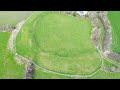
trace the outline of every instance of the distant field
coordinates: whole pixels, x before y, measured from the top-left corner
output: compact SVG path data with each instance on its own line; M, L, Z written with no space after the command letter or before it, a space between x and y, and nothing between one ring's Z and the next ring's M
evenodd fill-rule
M108 16L109 19L112 26L112 43L111 47L112 51L116 52L120 54L120 11L109 11Z
M14 59L14 55L9 52L7 48L8 40L10 36L10 32L0 32L0 79L20 79L21 77L21 79L25 77L24 72L24 66L20 65L22 66L20 66L16 63Z
M33 11L0 11L0 25L15 25L22 20L27 18L27 17L33 13Z
M75 74L84 75L93 73L95 71L100 68L101 64L101 59L97 51L94 47L92 42L90 38L92 28L91 24L89 20L84 18L77 18L70 16L65 15L51 12L37 12L25 23L21 29L21 30L17 37L16 43L16 47L17 51L19 54L32 60L37 64L49 70L50 70L61 73L71 74Z

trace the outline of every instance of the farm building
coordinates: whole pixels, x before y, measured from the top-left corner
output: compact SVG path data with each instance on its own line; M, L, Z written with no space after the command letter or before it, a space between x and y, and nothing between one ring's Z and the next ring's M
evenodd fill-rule
M86 15L88 11L77 11L77 13L81 16L82 16Z

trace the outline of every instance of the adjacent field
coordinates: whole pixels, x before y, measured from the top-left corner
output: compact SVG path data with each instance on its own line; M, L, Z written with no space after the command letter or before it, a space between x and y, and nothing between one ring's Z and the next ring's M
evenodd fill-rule
M9 52L7 48L8 40L10 36L10 32L0 32L0 79L20 79L21 77L21 79L25 77L24 72L24 66L23 65L19 65L15 62L14 57L14 55Z
M8 41L10 37L11 32L0 32L0 79L17 79L15 78L20 79L25 78L25 69L23 65L18 65L15 60L14 57L14 55L7 49L8 43ZM13 26L15 25L22 20L26 19L26 18L34 12L31 11L0 11L0 26L7 26L5 25Z
M0 11L0 25L15 25L22 20L25 19L33 13L33 11Z
M112 43L111 48L113 52L116 52L120 54L120 11L109 11L108 16L109 19L112 27Z
M94 47L92 42L90 38L92 28L91 24L89 20L84 18L77 18L70 16L65 15L51 12L37 12L25 23L21 29L21 30L17 37L16 43L16 47L18 54L28 58L40 66L49 70L50 70L61 73L72 74L84 75L93 73L94 72L101 67L101 59L97 51Z

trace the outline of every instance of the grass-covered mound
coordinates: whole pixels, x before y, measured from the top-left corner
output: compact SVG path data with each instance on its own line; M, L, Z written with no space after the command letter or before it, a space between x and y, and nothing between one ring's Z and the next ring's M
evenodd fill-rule
M120 54L120 11L109 11L108 13L108 17L110 21L112 28L112 43L111 48L113 52L116 52Z
M97 51L94 47L92 42L90 38L92 28L91 24L89 20L84 18L77 18L70 16L65 15L52 12L38 12L33 15L33 16L29 18L25 24L23 26L17 37L16 42L16 49L18 53L19 54L31 60L40 66L49 70L50 70L61 73L74 74L78 74L82 75L94 73L93 72L100 68L101 64L101 59Z
M13 53L12 55L11 53L7 48L8 41L10 36L10 32L0 32L0 79L20 79L25 78L24 72L25 73L24 69L25 69L23 65L21 65L21 66L16 63L14 57Z

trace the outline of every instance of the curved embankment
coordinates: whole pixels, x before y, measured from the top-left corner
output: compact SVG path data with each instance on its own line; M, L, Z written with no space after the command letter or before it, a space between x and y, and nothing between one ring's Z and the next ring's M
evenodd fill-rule
M110 59L116 60L120 60L120 54L113 52L112 51L110 47L112 43L112 38L111 34L112 30L110 23L110 21L109 21L107 16L108 12L107 12L103 11L105 12L101 12L100 11L99 16L104 26L105 30L105 37L103 45L103 50L104 56L108 57Z
M26 74L25 76L27 76L24 78L28 79L32 79L32 77L34 70L34 64L32 62L28 61L25 60L21 57L19 57L16 51L15 45L15 41L18 34L20 30L23 25L30 17L36 13L37 12L34 13L29 17L25 20L24 20L17 24L15 29L13 30L9 40L8 47L8 48L15 56L15 58L18 63L22 63L23 65L23 63L27 66L26 69L25 75ZM22 58L24 61L21 62Z
M110 24L107 17L107 13L106 11L104 12L101 11L96 13L95 10L94 12L90 12L89 17L91 19L92 23L93 27L94 26L92 34L92 39L96 48L97 48L100 53L102 59L105 59L111 63L115 64L116 66L116 63L110 60L108 60L108 56L106 55L109 51L110 55L111 56L114 58L109 58L113 60L119 57L120 56L116 53L112 52L110 52L111 35L110 36L111 29ZM101 68L102 66L101 70L104 70L106 73L104 64L102 64ZM113 73L117 71L118 72L120 71L116 69L117 70L115 70L111 72ZM116 54L118 55L116 58ZM117 65L118 67L118 62ZM107 72L110 72L111 73L110 71Z
M82 77L86 76L90 76L88 75L85 75ZM99 69L96 71L95 71L96 73ZM91 74L90 74L91 76L94 72ZM75 75L70 75L73 76ZM67 75L69 75L68 73Z
M15 47L14 44L15 46L15 41L18 34L21 28L25 22L26 21L22 21L16 25L16 29L13 30L9 40L8 47L8 49L16 55L17 55L16 51ZM25 74L27 80L28 79L32 79L32 77L34 70L34 64L30 62L28 63L27 61L27 66ZM19 63L19 60L17 58L19 56L17 56L16 59L17 62L17 59ZM25 64L26 64L26 63L25 62Z

